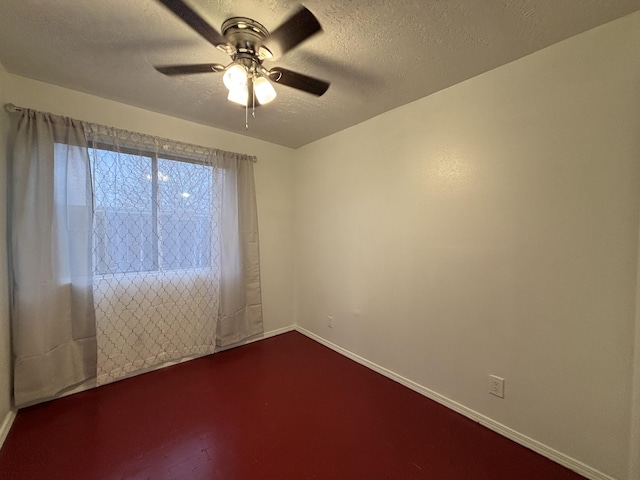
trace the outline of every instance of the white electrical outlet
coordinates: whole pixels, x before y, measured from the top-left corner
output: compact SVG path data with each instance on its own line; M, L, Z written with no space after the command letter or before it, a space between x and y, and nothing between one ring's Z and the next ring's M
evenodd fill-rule
M327 326L330 328L334 327L333 326L333 317L330 315L328 315L327 318Z
M504 398L504 379L500 377L494 375L490 375L489 393L501 398Z

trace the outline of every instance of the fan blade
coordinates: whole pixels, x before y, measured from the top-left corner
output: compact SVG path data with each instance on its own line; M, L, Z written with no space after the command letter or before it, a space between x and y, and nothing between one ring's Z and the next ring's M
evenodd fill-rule
M275 67L269 71L269 78L276 83L288 86L300 90L304 91L317 96L321 96L328 90L330 83L279 67Z
M174 13L177 16L214 46L222 45L226 45L228 40L212 27L197 13L181 0L157 0Z
M159 66L153 66L159 72L169 76L194 74L203 73L219 72L224 70L226 66L216 63L210 64L179 65Z
M322 30L320 23L312 13L302 5L299 10L273 31L268 36L263 42L263 46L267 48L274 58L281 56L315 34Z

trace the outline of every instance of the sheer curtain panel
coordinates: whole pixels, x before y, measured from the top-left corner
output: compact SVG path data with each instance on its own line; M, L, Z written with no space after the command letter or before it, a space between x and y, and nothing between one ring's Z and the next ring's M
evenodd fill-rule
M12 322L12 344L14 360L14 402L18 407L50 398L69 388L96 377L96 335L93 299L91 243L92 221L92 189L86 138L82 123L71 119L25 110L19 120L10 167L10 195L9 214L12 290L11 318Z
M95 127L91 135L90 153L94 182L94 225L95 299L98 334L98 384L104 384L141 371L190 358L214 353L220 290L220 250L221 180L225 172L213 163L215 151L116 129Z

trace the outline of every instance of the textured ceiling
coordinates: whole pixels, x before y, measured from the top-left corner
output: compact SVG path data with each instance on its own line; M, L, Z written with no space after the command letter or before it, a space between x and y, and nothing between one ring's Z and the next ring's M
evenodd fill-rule
M229 60L155 0L1 0L0 5L0 62L9 72L295 148L509 62L564 39L640 9L640 0L362 0L344 1L310 0L303 2L317 17L325 30L275 62L264 62L268 68L276 65L331 81L332 86L321 99L277 84L278 99L256 110L256 117L245 132L243 109L228 103L220 74L207 74L168 78L155 71L152 65L217 62L227 64ZM273 31L296 7L296 0L189 0L189 4L217 29L230 16L252 17Z

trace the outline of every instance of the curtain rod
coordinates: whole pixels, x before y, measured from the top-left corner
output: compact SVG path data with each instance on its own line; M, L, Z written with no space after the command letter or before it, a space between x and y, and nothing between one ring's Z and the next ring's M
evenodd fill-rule
M11 103L6 103L4 106L5 110L10 113L19 113L25 110L23 107L16 106L15 104Z

